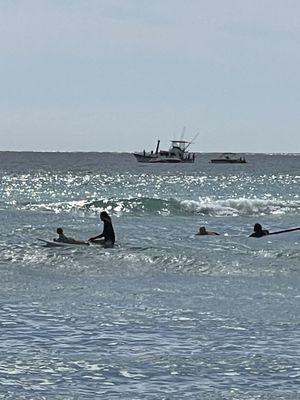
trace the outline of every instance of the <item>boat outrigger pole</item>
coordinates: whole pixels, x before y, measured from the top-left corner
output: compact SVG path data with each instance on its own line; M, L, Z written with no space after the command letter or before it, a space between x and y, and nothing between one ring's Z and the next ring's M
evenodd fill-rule
M198 136L200 133L199 131L188 144L185 148L186 151L188 148L194 141Z
M158 140L156 148L155 154L158 154L160 142L160 140Z

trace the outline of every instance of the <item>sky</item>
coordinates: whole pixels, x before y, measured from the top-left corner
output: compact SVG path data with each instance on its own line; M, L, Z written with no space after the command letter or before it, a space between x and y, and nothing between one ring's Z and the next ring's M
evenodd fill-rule
M284 152L300 153L300 2L296 0L47 0L0 0L0 150L37 151L111 151L123 152L155 148L157 139L161 139L161 146L167 148L170 140L180 138L184 129L187 141L199 133L190 150L201 152Z

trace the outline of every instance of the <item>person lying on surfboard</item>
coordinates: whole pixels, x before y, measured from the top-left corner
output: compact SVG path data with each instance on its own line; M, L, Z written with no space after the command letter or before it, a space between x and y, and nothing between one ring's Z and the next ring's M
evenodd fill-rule
M253 233L248 237L260 237L268 235L268 236L273 235L292 232L296 231L300 231L300 227L286 229L278 231L272 232L270 232L267 230L262 229L262 226L258 223L257 222L254 226L254 233Z
M99 235L91 238L87 240L96 244L100 244L107 248L110 248L114 246L115 240L115 235L111 219L107 212L103 210L100 214L100 219L103 223L104 225L103 232ZM102 240L97 240L97 239L101 239Z
M257 222L254 226L254 232L248 237L256 237L258 238L264 236L269 235L269 231L265 229L262 229L262 225L258 223Z
M205 227L203 226L204 227L200 227L198 233L197 231L196 235L219 235L219 233L210 231L207 231Z
M62 228L57 228L57 235L58 233L59 237L52 240L55 242L62 243L76 244L79 244L86 243L86 242L73 239L73 238L68 237L64 235L63 230Z

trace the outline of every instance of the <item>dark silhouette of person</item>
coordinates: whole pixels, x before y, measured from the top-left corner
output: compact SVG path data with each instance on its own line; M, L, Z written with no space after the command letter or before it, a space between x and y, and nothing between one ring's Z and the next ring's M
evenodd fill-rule
M195 234L198 235L219 235L219 233L210 231L207 231L205 227L203 226L199 228L199 231Z
M74 243L75 241L75 239L68 237L64 235L63 230L62 228L57 228L57 233L59 236L59 237L52 240L56 242L67 243Z
M59 236L58 238L54 238L53 241L56 242L60 243L75 244L88 244L87 242L79 240L76 240L73 238L65 236L62 228L57 228L57 233Z
M91 237L88 241L103 245L106 248L110 248L114 246L115 240L115 235L112 223L111 218L106 211L102 211L100 214L100 219L103 223L104 224L103 231L100 235L93 237ZM101 239L102 240L97 240L97 239Z
M262 229L262 225L258 223L257 222L254 226L254 232L248 237L256 237L258 238L264 236L269 235L269 231L265 229Z

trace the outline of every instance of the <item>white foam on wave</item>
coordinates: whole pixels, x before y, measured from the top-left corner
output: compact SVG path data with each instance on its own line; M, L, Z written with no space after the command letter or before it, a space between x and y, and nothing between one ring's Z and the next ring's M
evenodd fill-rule
M207 198L196 200L185 200L169 199L147 198L109 199L103 199L93 201L83 200L60 202L22 205L20 208L38 211L48 211L57 213L64 212L81 212L83 213L90 212L94 213L104 209L111 213L120 215L126 213L150 213L164 215L176 214L180 213L197 214L212 216L267 215L272 215L295 214L300 213L300 200L255 199L243 198L233 198L218 200Z
M291 212L300 212L300 201L288 201L257 199L237 198L235 199L213 200L207 199L195 201L196 200L184 200L180 202L180 204L183 210L193 213L206 215L225 216L252 215L285 214Z
M81 211L85 210L87 202L86 200L80 200L76 201L64 201L60 202L40 203L32 204L32 203L24 205L23 205L19 208L23 209L35 211L41 211L59 213L63 211L67 212L72 211Z

